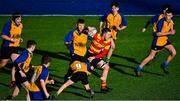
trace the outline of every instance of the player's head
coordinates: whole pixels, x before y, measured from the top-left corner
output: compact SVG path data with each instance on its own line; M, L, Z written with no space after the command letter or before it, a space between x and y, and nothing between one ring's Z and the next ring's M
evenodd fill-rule
M162 7L162 13L165 14L168 9L172 9L172 8L170 4L164 4Z
M29 49L32 53L34 51L37 43L33 40L28 40L27 43L27 49Z
M173 10L172 9L168 9L167 11L166 9L165 17L167 21L170 21L172 19L173 15Z
M14 21L16 25L20 25L21 23L22 17L20 13L17 12L13 13L13 14L11 18L13 22Z
M107 40L110 38L111 38L111 30L108 28L103 28L102 30L102 34L100 35L103 35L106 41Z
M118 2L113 2L111 5L112 14L113 13L117 13L119 9L119 6Z
M51 57L48 55L43 55L41 60L41 64L45 64L48 68L50 65L51 61Z
M77 24L76 22L77 29L80 33L81 32L83 31L85 27L85 23L84 19L78 19Z

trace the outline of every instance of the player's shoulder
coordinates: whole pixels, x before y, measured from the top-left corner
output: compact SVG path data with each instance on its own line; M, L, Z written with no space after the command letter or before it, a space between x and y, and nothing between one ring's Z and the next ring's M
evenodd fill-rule
M166 18L163 18L159 20L158 23L164 23L165 19Z
M11 27L12 22L13 21L9 20L5 23L5 27Z

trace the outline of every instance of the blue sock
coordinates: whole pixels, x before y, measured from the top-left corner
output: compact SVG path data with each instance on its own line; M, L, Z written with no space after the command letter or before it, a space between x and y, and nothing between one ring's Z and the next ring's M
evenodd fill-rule
M142 68L141 66L137 66L136 71L139 72L143 69Z
M163 67L166 68L168 67L169 62L168 61L164 61L163 63Z

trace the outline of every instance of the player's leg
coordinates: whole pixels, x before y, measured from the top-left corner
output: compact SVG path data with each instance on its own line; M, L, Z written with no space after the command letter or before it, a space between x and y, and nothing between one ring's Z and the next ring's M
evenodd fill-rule
M15 71L15 66L12 67L11 75L11 79L10 86L13 87L15 86L15 75L16 69Z
M26 95L26 100L29 101L30 101L29 91L30 87L30 83L27 81L26 81L22 83L22 87L26 90L27 94Z
M69 80L64 83L59 89L57 92L57 96L58 95L66 88L74 83L73 81L69 79Z
M14 97L18 96L19 92L19 87L17 86L15 86L15 88L12 94L12 95L7 96L6 99L7 100L13 100Z
M88 92L90 94L90 98L93 98L94 94L94 92L91 88L88 81L88 77L86 73L85 72L81 72L80 74L79 72L79 78L82 82L83 86L84 85L86 92Z
M13 53L13 48L11 47L1 47L1 55L0 68L6 67L5 66L8 62L11 57L12 51Z
M99 67L103 68L103 70L100 80L101 78L102 83L101 84L101 90L102 92L106 92L109 91L107 87L107 84L106 83L109 70L109 65L103 61L100 61L98 64Z
M69 77L71 76L73 72L69 66L69 68L67 72L64 77L64 82L68 81Z
M4 66L8 63L9 59L1 59L0 64L0 68L6 67Z
M111 46L109 50L107 56L107 60L108 58L107 62L109 62L109 58L110 59L112 55L114 50L115 50L115 43L113 39L111 37Z
M161 65L165 73L168 73L168 64L171 63L169 62L173 60L176 55L176 51L173 45L169 44L171 45L164 46L166 47L164 48L168 50L170 54L167 58L166 61L164 61L162 65Z
M11 82L14 82L15 80L15 67L13 66L12 68L11 75L12 79L11 77ZM12 62L14 62L19 56L19 54L13 53L12 52L11 57Z
M150 62L150 61L154 59L154 58L158 52L159 51L153 50L151 50L150 54L142 61L140 65L139 64L135 70L136 76L140 76L140 72L146 64Z
M18 86L15 86L15 88L12 94L13 99L14 97L18 96L19 92L19 90L20 90Z
M84 86L86 90L86 93L87 91L90 95L90 98L93 98L94 94L94 91L91 89L89 84L85 84Z

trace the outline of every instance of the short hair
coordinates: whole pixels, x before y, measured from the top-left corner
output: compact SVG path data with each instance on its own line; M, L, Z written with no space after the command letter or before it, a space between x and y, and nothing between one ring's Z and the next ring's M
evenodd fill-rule
M28 40L27 43L27 48L29 48L37 44L34 40Z
M111 7L116 6L114 7L119 7L118 1L117 3L116 1L111 3Z
M169 4L165 4L162 6L162 10L172 9L171 5Z
M21 15L19 12L14 12L12 15L11 19L15 22L15 19L22 16Z
M78 23L83 24L85 23L84 19L78 19L77 24L80 24Z
M173 9L169 8L171 9L167 9L166 12L167 13L172 13L173 14L174 13Z
M50 62L51 62L51 57L48 55L43 55L41 61L42 64L46 64Z
M103 28L102 30L102 34L104 34L108 32L110 32L112 31L108 28Z

